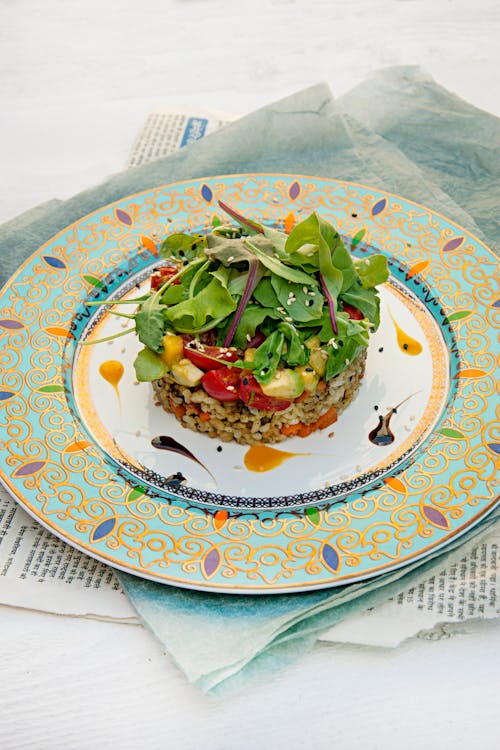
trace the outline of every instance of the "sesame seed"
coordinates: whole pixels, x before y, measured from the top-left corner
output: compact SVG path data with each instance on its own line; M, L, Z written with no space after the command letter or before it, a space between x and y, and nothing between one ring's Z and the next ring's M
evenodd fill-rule
M350 364L350 360L346 358L345 360L345 364L348 365Z
M234 256L230 256L227 260L227 262L232 262L234 260Z
M251 340L251 336L248 332L246 335L246 339L249 343Z
M235 387L232 385L228 385L227 388L227 390L231 391L235 391Z
M328 438L333 438L335 434L334 432L330 432L329 434L328 432Z
M306 294L308 293L308 288L305 286L303 286L303 293Z
M291 323L293 322L293 318L288 316L286 317L285 318L286 321Z

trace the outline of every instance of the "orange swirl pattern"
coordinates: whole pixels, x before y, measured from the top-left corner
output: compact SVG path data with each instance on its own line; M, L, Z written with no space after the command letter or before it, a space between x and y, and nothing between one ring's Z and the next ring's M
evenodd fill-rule
M497 357L500 291L494 286L498 265L492 253L470 234L424 207L367 187L309 177L280 175L242 175L207 179L150 190L93 213L57 235L22 266L4 290L0 303L0 444L2 480L27 510L66 541L109 563L161 581L220 590L259 591L289 591L355 581L427 554L473 525L497 503L498 491ZM133 265L138 254L155 263L155 245L167 232L210 229L220 197L261 221L288 225L314 210L333 220L344 235L379 248L402 263L407 282L425 298L425 289L431 290L443 309L443 326L452 331L458 369L454 373L450 402L429 443L401 473L341 505L321 506L279 513L208 510L124 481L72 415L66 391L74 312L91 292L103 288L116 265Z

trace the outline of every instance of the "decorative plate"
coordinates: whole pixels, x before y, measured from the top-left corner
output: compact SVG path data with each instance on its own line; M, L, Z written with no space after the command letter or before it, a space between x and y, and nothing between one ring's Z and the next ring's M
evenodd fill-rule
M485 516L497 504L499 440L497 382L500 294L493 284L499 261L481 242L449 220L410 201L360 185L305 176L259 174L216 177L165 186L134 195L92 213L60 232L27 260L3 290L0 299L0 331L4 340L0 356L0 478L20 504L53 533L94 557L138 576L185 587L241 593L293 592L358 581L405 564L446 545ZM381 290L381 326L370 342L366 372L358 396L332 427L303 439L297 437L259 451L190 432L154 403L151 385L136 382L132 363L138 346L127 322L88 302L134 298L161 260L157 247L166 234L181 231L208 231L217 219L226 220L216 203L219 198L259 221L287 229L315 210L336 225L353 255L361 257L375 249L388 257L391 277ZM156 448L160 436L172 438L183 448L176 452ZM89 344L118 332L125 334L108 342Z

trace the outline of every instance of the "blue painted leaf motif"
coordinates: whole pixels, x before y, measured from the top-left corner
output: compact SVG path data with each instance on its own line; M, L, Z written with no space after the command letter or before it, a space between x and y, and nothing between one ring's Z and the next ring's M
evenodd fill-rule
M500 443L489 443L488 446L488 448L498 455L500 455Z
M449 528L449 522L445 515L439 510L432 506L424 505L422 509L423 514L428 521L432 524L440 528L447 529Z
M384 198L380 200L372 207L371 212L372 216L375 216L381 213L385 208L387 204L387 200L388 199Z
M500 307L500 299L499 299L494 302L492 306L495 307Z
M443 248L443 252L448 252L456 249L463 243L465 238L462 236L458 237L457 237L450 239L452 240L447 241Z
M206 555L203 560L202 564L204 573L207 578L211 578L217 570L219 566L221 561L220 554L217 548L213 547Z
M46 461L32 461L22 466L15 471L13 477L20 477L31 476L37 472L45 465Z
M340 562L339 556L335 548L330 545L325 543L322 548L321 552L321 556L325 565L334 572L337 572Z
M13 392L5 391L0 391L0 401L3 401L8 399L15 395L14 394Z
M115 208L115 215L118 220L124 224L128 225L129 227L132 223L132 218L130 214L122 209L117 208L116 210Z
M17 321L9 319L4 319L0 320L0 327L2 327L6 329L20 329L24 327L24 325Z
M53 256L43 256L43 260L49 265L55 268L61 269L66 268L66 264L58 258Z
M116 517L114 516L106 519L98 524L94 529L91 535L90 540L93 542L101 540L105 537L109 535L114 528L116 524Z
M290 200L295 200L299 195L301 190L300 183L296 181L294 181L290 187L288 192Z
M205 201L209 202L210 203L213 199L213 193L211 189L207 184L203 184L201 188L201 194Z

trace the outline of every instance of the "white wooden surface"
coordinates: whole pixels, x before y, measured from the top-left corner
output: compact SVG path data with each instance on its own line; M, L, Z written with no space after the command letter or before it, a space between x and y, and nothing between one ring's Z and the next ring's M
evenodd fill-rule
M496 0L283 0L242 2L222 0L108 0L44 0L0 0L0 85L3 97L0 124L0 222L54 195L64 198L122 168L131 143L150 109L156 104L193 103L243 113L323 79L340 95L371 71L387 64L422 64L442 85L500 116L499 6ZM406 748L499 748L500 740L498 709L500 628L497 622L465 624L440 641L415 639L396 650L319 646L299 663L233 697L218 700L202 696L187 682L143 628L52 616L0 607L0 746L2 750L115 748L247 749L254 748Z

